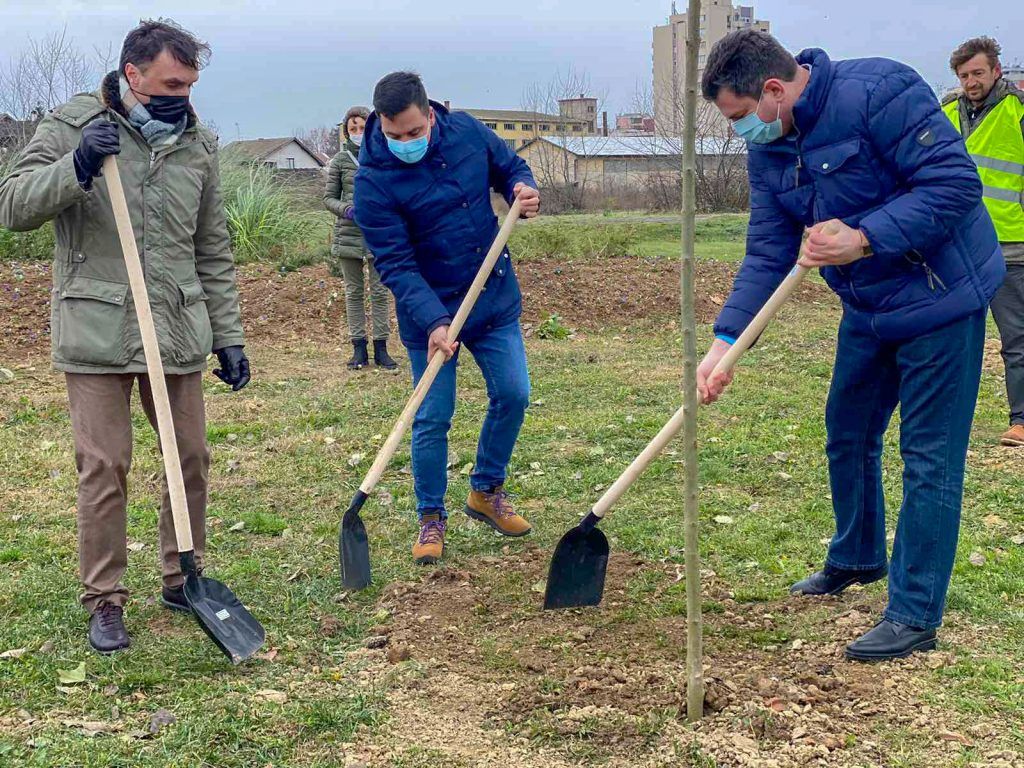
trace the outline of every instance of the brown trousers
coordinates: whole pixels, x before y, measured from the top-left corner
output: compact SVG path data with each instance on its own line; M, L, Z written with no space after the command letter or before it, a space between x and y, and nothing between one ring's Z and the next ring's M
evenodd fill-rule
M155 431L156 416L147 374L67 374L66 379L75 445L78 480L78 534L80 579L83 585L82 604L91 614L102 601L124 606L129 594L121 580L127 565L127 479L132 457L131 396L137 379L142 407ZM205 515L210 457L206 442L205 414L201 383L202 372L166 377L167 385L184 479L197 564L201 567L205 543ZM160 553L164 586L172 587L183 583L167 487L165 480L159 522Z

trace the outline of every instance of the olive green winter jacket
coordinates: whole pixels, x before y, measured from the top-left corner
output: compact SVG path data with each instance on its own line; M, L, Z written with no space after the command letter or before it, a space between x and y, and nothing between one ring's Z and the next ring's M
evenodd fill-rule
M335 225L331 251L332 262L341 259L356 259L365 260L369 256L362 233L354 221L344 216L345 210L354 204L354 185L358 164L353 158L358 158L359 147L347 140L329 164L324 199L325 207L337 217ZM340 275L340 270L335 263L331 269L336 275Z
M146 371L141 340L105 179L97 177L88 192L78 184L72 160L83 126L94 120L112 120L119 125L121 151L118 162L151 302L164 366L169 375L202 371L207 357L214 349L244 344L233 260L220 190L216 136L190 116L189 124L177 143L154 153L140 133L127 121L120 103L116 73L109 74L98 92L78 95L43 118L12 172L0 184L0 226L13 230L32 230L53 219L56 233L51 300L52 357L55 369L75 373L125 373Z

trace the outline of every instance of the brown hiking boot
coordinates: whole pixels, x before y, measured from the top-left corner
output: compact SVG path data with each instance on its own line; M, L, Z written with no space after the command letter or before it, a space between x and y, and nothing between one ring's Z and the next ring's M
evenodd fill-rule
M446 528L446 521L442 520L439 513L424 514L420 521L420 530L417 540L412 549L413 558L417 564L434 564L442 557L444 550L444 539Z
M465 509L466 514L473 519L486 523L503 535L513 537L524 536L530 532L531 526L524 518L516 513L503 487L499 486L491 492L478 491L474 490L469 495Z
M1014 424L1001 436L1000 443L1005 446L1019 447L1024 446L1024 424Z

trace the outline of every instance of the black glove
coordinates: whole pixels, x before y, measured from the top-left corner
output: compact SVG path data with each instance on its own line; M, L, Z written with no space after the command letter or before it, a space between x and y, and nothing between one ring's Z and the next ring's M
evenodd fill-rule
M95 121L85 126L82 132L80 142L73 155L74 166L79 184L85 189L91 188L92 180L102 174L102 162L106 156L120 154L119 130L116 123L104 121Z
M212 372L226 384L232 387L232 391L238 391L247 385L250 380L250 365L242 346L230 346L215 351L220 363L221 368L216 369Z

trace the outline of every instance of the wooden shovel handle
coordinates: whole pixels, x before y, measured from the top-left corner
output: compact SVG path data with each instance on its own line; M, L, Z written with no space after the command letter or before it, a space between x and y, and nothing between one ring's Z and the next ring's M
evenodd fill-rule
M740 336L716 365L712 375L731 371L738 361L760 335L779 309L798 287L809 271L807 267L796 265L770 297ZM680 407L672 417L611 486L605 492L592 509L592 513L599 518L603 517L676 435L682 429L686 407ZM835 232L834 228L826 226L825 231L830 234Z
M116 158L112 154L103 159L103 173L107 186L125 262L134 305L136 310L157 419L158 429L178 548L179 552L191 552L193 547L185 489L164 372L145 279Z
M359 489L368 496L379 481L388 464L396 452L404 434L426 396L438 373L446 361L444 352L440 350L434 354L408 402L374 461ZM454 318L449 328L448 337L450 342L456 341L467 319L505 247L515 225L520 217L521 208L520 201L516 200L511 207Z

